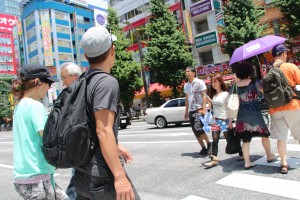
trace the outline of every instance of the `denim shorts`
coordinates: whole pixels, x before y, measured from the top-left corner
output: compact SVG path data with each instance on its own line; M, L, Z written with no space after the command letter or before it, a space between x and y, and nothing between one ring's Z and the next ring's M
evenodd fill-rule
M215 121L215 125L214 123L211 127L212 131L217 130L215 131L220 130L222 132L226 132L228 131L228 127L229 119L227 119L225 120L216 118Z

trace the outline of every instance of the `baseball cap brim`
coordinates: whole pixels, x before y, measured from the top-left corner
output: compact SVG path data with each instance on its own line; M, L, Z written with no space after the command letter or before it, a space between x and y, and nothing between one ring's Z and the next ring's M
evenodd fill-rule
M56 78L52 77L46 77L46 79L50 80L52 82L59 82L60 80Z
M111 34L112 42L113 42L117 41L117 37L113 34Z

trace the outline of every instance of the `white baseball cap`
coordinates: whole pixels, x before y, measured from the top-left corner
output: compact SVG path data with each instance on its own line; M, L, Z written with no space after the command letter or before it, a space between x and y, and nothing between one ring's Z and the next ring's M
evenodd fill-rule
M106 52L112 45L112 42L116 41L117 37L109 32L105 27L101 26L97 27L93 27L88 29L84 34L81 40L80 45L87 57L91 57L91 58L99 56Z

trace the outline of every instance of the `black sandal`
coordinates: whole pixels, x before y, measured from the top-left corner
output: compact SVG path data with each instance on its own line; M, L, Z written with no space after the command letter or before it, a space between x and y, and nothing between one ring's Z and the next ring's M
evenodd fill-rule
M283 174L288 174L289 166L290 165L281 165L280 169L280 173Z

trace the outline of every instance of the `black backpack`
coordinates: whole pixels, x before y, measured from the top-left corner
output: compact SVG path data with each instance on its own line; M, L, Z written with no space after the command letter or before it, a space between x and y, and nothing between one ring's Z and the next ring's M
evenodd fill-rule
M283 72L279 68L282 63L281 63L277 66L275 66L270 69L268 73L264 76L262 80L263 84L263 89L264 97L265 101L270 108L274 108L282 106L290 102L294 97L294 95L293 90L285 76Z
M86 72L80 76L81 77L69 87L63 90L55 101L53 109L49 116L44 129L42 151L48 163L58 168L65 168L78 167L87 164L90 160L94 152L95 147L99 143L95 133L95 129L90 126L89 111L92 111L91 107L87 103L86 89L87 83L92 76L104 72L100 70L95 70L90 73ZM94 112L90 112L91 115Z

